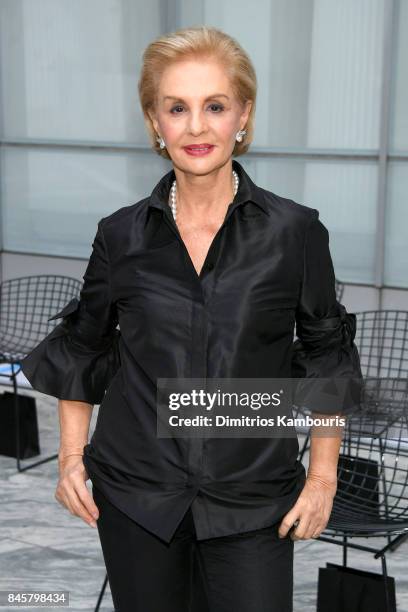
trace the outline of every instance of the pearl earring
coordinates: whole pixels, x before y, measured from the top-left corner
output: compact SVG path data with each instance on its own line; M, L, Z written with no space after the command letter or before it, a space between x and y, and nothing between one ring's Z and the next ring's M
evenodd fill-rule
M157 142L159 142L160 148L161 149L165 148L165 146L166 146L164 141L162 137L158 136L156 139Z
M247 132L246 130L241 130L237 132L236 137L236 141L241 142L242 142L243 138L243 136L245 136Z

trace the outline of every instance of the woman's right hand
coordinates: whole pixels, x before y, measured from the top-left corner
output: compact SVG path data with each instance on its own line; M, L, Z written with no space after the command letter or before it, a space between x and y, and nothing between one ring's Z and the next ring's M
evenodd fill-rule
M68 509L70 513L81 518L88 524L96 528L97 526L96 521L99 516L99 511L85 483L89 477L86 471L83 461L82 456L74 455L59 460L59 478L55 494L56 500L63 506Z

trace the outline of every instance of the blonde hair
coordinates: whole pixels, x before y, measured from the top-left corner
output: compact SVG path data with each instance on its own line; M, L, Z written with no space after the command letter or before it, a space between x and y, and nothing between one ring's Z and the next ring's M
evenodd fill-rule
M235 39L217 28L204 26L196 26L182 29L160 36L148 45L144 52L140 77L138 83L139 97L147 130L154 150L166 159L170 159L166 149L160 149L155 129L148 113L148 109L154 111L159 82L163 72L172 63L187 59L215 59L223 65L228 74L234 94L242 105L247 100L252 100L252 105L248 119L244 129L248 132L243 138L242 142L236 142L232 155L237 156L244 154L249 148L253 138L257 83L256 72L248 55Z

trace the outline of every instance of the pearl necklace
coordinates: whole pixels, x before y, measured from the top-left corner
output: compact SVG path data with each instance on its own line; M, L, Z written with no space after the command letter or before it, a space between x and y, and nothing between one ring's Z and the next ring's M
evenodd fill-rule
M176 180L174 180L170 191L170 205L172 210L174 221L176 221L177 212L176 195ZM234 187L234 198L238 190L239 183L239 179L238 175L234 169L232 172L233 173Z

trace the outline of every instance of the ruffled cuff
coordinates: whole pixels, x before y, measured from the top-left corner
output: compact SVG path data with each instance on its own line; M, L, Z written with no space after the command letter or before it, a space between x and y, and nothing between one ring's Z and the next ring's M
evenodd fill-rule
M21 362L22 371L34 389L63 400L73 400L86 402L92 404L100 404L110 382L120 366L119 343L120 332L115 329L108 334L102 336L95 320L83 311L80 300L73 298L61 311L48 320L52 320L62 317L63 321L54 328Z
M317 412L328 413L345 413L360 406L362 387L362 375L358 350L354 342L356 331L356 315L352 313L347 313L346 308L339 303L339 315L318 320L297 320L297 334L300 338L293 343L292 364L292 378L314 379L306 381L300 381L297 386L295 400L296 405L303 405Z

